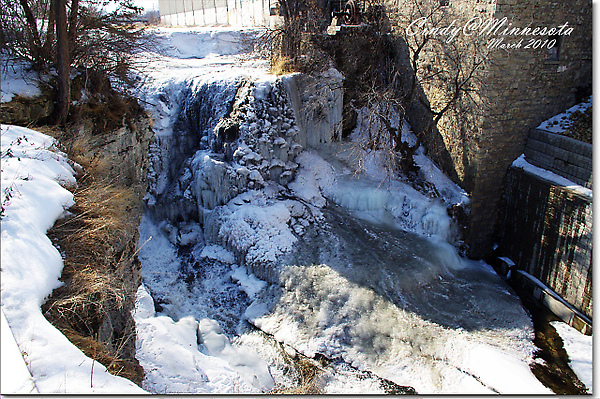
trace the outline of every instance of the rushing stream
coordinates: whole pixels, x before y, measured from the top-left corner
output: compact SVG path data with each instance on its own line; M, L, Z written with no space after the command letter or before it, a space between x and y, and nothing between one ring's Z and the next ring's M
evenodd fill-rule
M457 239L455 222L447 215L448 202L423 195L400 179L383 180L357 170L332 143L325 124L337 121L331 114L339 102L332 93L322 94L324 115L317 129L299 119L312 94L297 88L300 77L246 77L212 74L211 66L185 72L187 77L156 82L147 98L157 119L146 214L140 227L140 257L144 282L137 303L138 358L146 373L144 388L155 393L221 393L292 392L302 382L302 364L310 363L317 372L309 382L318 393L548 393L528 369L534 353L532 321L506 284L486 264L461 258L453 245ZM319 150L305 149L309 143L320 143ZM331 70L323 79L340 79ZM318 130L323 137L309 136Z

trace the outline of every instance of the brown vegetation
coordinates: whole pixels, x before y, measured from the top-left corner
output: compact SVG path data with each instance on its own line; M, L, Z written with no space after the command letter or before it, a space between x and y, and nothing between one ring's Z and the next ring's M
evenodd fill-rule
M134 306L135 294L141 280L141 266L137 258L138 227L142 204L141 198L145 190L144 183L132 177L130 169L140 165L130 165L120 154L107 149L117 133L113 130L105 130L93 119L82 119L82 125L73 126L69 129L41 128L44 133L52 135L63 143L70 158L81 166L77 186L73 191L76 205L71 208L68 216L57 221L47 233L64 258L64 266L61 278L65 285L55 290L42 307L43 315L88 356L102 364L113 374L127 378L141 386L143 371L135 358L135 324L130 313ZM135 131L129 131L129 135L135 136ZM118 124L123 125L123 115Z

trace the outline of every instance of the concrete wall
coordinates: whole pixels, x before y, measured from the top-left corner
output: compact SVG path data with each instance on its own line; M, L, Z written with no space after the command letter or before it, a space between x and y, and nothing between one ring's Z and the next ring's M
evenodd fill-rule
M564 3L551 0L492 0L484 2L473 0L450 0L449 6L442 9L438 26L447 26L453 21L460 27L473 18L479 17L483 20L493 17L499 19L504 17L515 27L558 27L566 22L573 30L569 36L560 36L559 60L549 61L547 49L524 49L530 39L546 39L548 36L505 36L504 43L515 43L524 38L521 48L490 48L491 36L467 35L459 33L452 43L463 55L472 55L476 51L486 58L486 64L473 78L470 95L461 95L455 107L448 112L438 124L438 130L424 140L430 154L452 179L472 195L469 242L472 257L483 256L491 251L492 238L507 170L512 162L523 152L529 131L546 119L563 111L581 100L582 88L591 85L592 49L591 43L592 37L591 2L587 0L572 0ZM416 0L400 0L388 6L395 30L400 33L410 21L399 17L394 21L394 14L406 15ZM436 82L431 84L424 83L422 88L429 102L434 105L443 103L449 92L442 84ZM435 47L428 45L421 56L424 66L428 63L446 69L450 64L444 60L442 46ZM465 56L460 62L464 68L473 60ZM415 105L413 114L421 113L421 109Z
M205 26L220 25L243 26L269 26L270 22L270 0L159 0L159 9L162 23L171 26Z

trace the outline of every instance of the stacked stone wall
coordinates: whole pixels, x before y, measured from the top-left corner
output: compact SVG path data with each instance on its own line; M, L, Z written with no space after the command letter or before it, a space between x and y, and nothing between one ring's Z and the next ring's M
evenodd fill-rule
M528 162L533 165L553 172L587 188L592 188L592 145L567 137L537 129L532 129L529 136L524 152Z
M444 14L439 26L446 26L453 21L460 27L473 18L507 20L502 29L512 23L511 27L556 28L567 23L567 28L573 28L569 36L559 36L559 60L548 60L548 48L526 48L528 44L532 47L537 39L546 40L551 38L547 36L523 36L505 35L499 46L493 47L492 36L458 34L451 43L469 53L476 47L486 56L486 62L473 79L473 91L459 98L455 107L443 116L432 136L422 138L430 154L452 179L472 195L472 203L469 239L471 257L482 257L491 251L493 234L507 171L513 160L523 153L530 129L582 100L587 89L591 87L592 45L591 1L582 0L560 2L545 0L493 0L485 2L450 0L448 7L442 9ZM431 104L442 103L449 94L439 87L424 83L422 89ZM426 47L421 58L433 63L440 62L439 48ZM388 11L401 13L414 6L415 0L401 0L397 5L388 7ZM394 30L400 34L406 26L392 19ZM517 44L522 40L519 48L501 48L503 44ZM424 116L409 116L409 120L418 119ZM421 112L421 108L414 106L414 111Z
M592 200L577 193L567 187L559 186L521 169L511 168L508 173L505 195L506 207L502 220L503 234L499 250L501 254L513 260L519 269L524 271L535 277L588 317L592 319Z

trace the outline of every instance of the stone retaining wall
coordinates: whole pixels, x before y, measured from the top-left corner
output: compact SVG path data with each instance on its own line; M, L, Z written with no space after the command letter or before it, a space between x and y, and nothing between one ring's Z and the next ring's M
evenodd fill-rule
M522 270L535 277L588 317L592 319L592 199L584 196L566 187L560 186L521 169L509 168L504 196L506 204L502 219L502 233L499 250L500 254L509 258L516 264L517 269Z
M563 136L538 129L531 129L529 136L524 152L528 162L535 166L549 170L574 182L585 187L592 188L592 145L587 143L582 142L569 137Z

